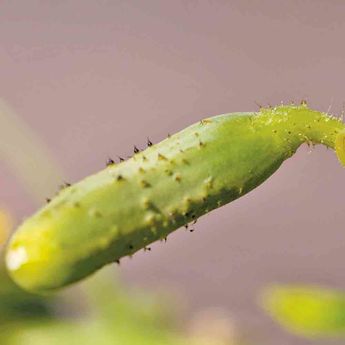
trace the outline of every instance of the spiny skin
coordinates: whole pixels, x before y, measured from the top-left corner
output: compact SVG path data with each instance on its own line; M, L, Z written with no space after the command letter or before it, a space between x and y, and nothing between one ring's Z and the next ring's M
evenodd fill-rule
M117 165L112 163L104 170L64 189L34 216L25 221L14 235L8 247L6 256L7 266L13 279L24 288L35 291L44 291L58 288L83 278L106 264L132 254L158 239L162 239L179 227L195 220L204 214L245 194L266 180L304 142L315 144L322 143L336 150L339 158L345 165L345 125L337 119L310 109L304 104L300 106L283 106L267 109L261 109L259 113L238 113L222 115L203 120L157 144L137 153L129 160Z

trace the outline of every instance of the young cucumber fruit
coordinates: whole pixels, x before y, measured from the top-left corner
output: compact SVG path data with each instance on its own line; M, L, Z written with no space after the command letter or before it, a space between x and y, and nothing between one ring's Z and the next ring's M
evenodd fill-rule
M336 150L339 160L345 165L345 127L341 121L326 114L314 111L303 104L299 106L281 106L261 110L257 113L236 113L207 118L191 126L161 142L135 154L132 158L119 164L112 164L102 171L62 190L52 201L23 223L13 236L8 246L6 256L7 267L13 279L22 287L34 291L43 291L56 289L84 278L106 264L116 261L125 256L131 255L154 241L166 238L169 233L210 211L244 195L267 179L303 143L317 144L321 143Z

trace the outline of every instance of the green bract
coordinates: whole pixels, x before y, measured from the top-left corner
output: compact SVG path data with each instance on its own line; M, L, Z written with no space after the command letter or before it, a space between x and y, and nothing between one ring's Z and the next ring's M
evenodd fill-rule
M117 165L112 164L104 170L62 190L52 201L32 217L25 221L14 235L8 247L6 258L8 270L15 281L24 288L38 291L54 289L81 279L108 263L119 260L123 256L130 255L159 239L163 239L171 232L210 211L244 195L267 179L303 143L317 144L321 143L336 150L339 159L345 164L344 124L334 117L309 109L305 104L298 106L281 106L261 110L257 113L239 113L227 114L205 119L157 144L137 153L127 161Z

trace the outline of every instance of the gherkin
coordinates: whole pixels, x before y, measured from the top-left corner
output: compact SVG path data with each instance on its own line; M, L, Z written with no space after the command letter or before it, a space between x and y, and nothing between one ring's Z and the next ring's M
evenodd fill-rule
M157 240L166 238L169 233L193 221L208 212L232 201L247 193L259 185L278 169L284 160L292 156L302 143L323 144L336 150L339 159L345 166L345 126L338 118L310 109L304 104L298 105L279 106L272 108L262 108L259 112L233 113L207 118L154 145L150 144L146 151L137 151L132 158L119 164L109 164L104 170L60 191L55 198L20 226L8 245L6 256L7 267L13 279L22 287L34 291L44 291L56 289L84 278L106 264L117 261L123 257L132 254Z

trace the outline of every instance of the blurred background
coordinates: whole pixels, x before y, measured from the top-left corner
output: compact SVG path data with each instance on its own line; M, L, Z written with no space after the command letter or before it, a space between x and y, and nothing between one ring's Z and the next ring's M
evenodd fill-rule
M0 120L0 208L6 209L17 224L44 203L64 181L72 183L103 168L108 157L130 156L134 145L144 149L148 137L155 142L207 116L236 111L256 111L259 105L273 105L306 99L311 107L339 115L344 111L345 91L345 2L340 0L271 1L257 0L160 1L54 0L0 1L0 96L4 113L11 114ZM322 147L309 148L303 145L292 159L287 160L278 172L255 191L199 220L193 233L180 230L170 236L167 242L154 244L151 252L140 252L131 259L124 259L120 267L113 265L107 273L121 278L122 284L155 294L165 293L174 298L183 310L184 320L199 319L209 315L225 315L235 323L243 337L257 344L302 345L316 342L291 335L270 319L258 305L258 292L272 283L306 283L345 290L345 275L342 262L345 258L344 205L344 173L333 152ZM343 344L343 340L319 340L317 344ZM30 169L32 177L26 178Z

